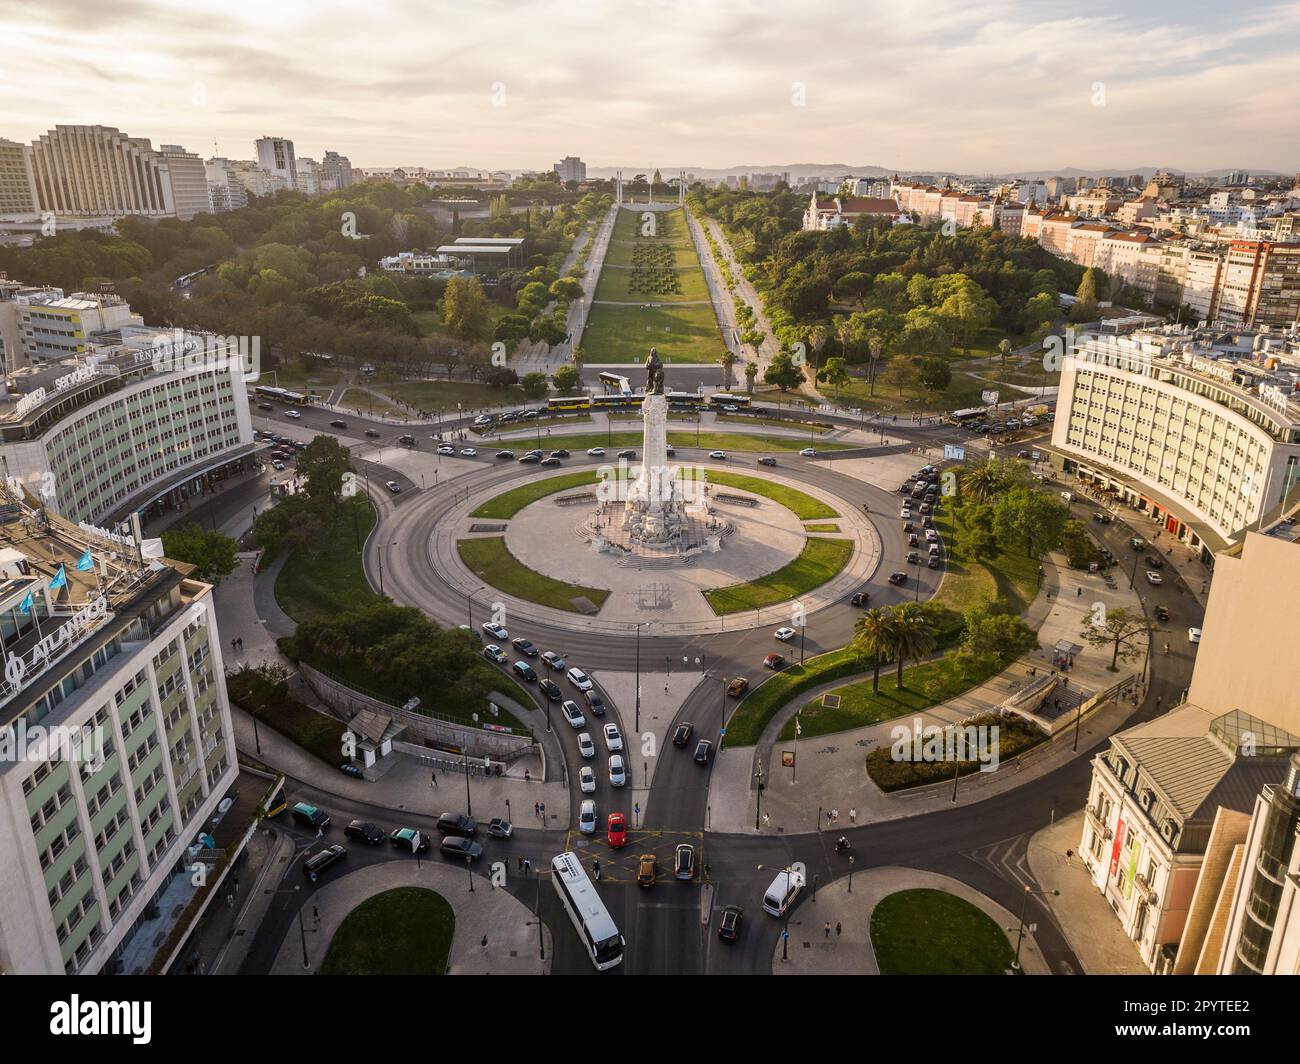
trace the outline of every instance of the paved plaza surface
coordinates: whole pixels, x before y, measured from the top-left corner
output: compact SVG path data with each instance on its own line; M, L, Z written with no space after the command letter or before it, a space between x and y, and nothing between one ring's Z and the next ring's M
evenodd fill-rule
M1017 940L1018 916L974 889L952 877L915 868L883 867L854 872L850 894L847 876L818 888L815 903L809 895L795 910L791 920L787 955L784 959L779 935L772 959L773 975L880 975L870 937L870 917L877 904L886 897L903 890L932 889L950 893L978 907L1003 928L1013 949ZM1032 935L1026 932L1021 945L1020 962L1027 975L1050 974L1050 969ZM766 921L770 917L760 909L753 918ZM831 924L827 935L825 924Z

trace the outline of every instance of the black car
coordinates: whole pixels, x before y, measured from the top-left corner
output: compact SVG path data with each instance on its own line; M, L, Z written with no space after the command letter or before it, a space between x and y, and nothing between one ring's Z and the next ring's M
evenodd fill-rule
M258 409L265 410L269 411L274 409L272 404L266 403L257 403Z
M539 649L529 639L522 637L517 637L511 640L511 644L515 649L529 657L537 657L539 654Z
M516 661L511 667L513 672L526 682L536 682L537 678L536 671L527 663L523 661Z
M343 420L339 419L329 421L330 426L333 427L342 429L347 427L347 423Z
M548 457L541 460L539 464L544 467L556 467L562 465L561 460L557 457Z
M398 849L410 852L425 852L431 847L431 840L427 835L415 829L409 828L397 828L390 833L389 838L391 845Z
M471 837L477 833L477 825L475 820L465 814L453 813L444 813L438 818L437 827L439 832L445 836L449 835L463 837Z
M709 764L712 754L713 745L710 740L702 739L697 744L694 753L693 758L696 763L706 766Z
M551 451L549 454L549 458L554 458L561 459L570 457L570 451L567 449L562 448Z
M380 432L374 429L367 429L364 434L370 438L379 438Z
M735 941L738 937L743 917L743 909L734 905L728 905L721 910L717 934L719 938L728 941Z
M625 449L618 452L617 457L621 458L632 459L636 459L636 450L628 448L630 449Z
M509 460L515 458L515 453L511 450L500 450L502 451L497 451L495 457L499 460Z
M541 460L539 456L534 454L526 454L518 459L519 464L540 464Z
M399 443L412 448L415 444L415 438L411 435L407 434L405 435L399 436L398 441Z
M330 826L331 821L329 815L323 810L307 803L297 803L292 807L291 812L292 819L306 827L322 831Z
M695 878L695 852L693 846L687 843L677 844L675 851L675 878L682 880L690 880Z
M854 594L850 600L850 605L857 607L866 607L869 602L869 592L862 591Z
M941 567L941 559L936 555L931 555L928 560L927 565L929 569L937 569Z
M1144 558L1144 562L1153 569L1162 569L1165 564L1164 560L1160 557L1155 555L1149 555Z
M907 579L907 574L904 572L893 572L888 578L888 582L893 585L898 586L905 584Z
M774 467L777 465L775 458L765 456L757 460L757 466Z
M345 762L340 765L340 770L345 774L353 778L360 779L364 779L364 772L360 767L349 762Z
M371 822L359 820L353 820L344 829L345 836L358 839L372 845L383 843L385 837L383 831Z
M1112 518L1110 514L1104 511L1100 511L1095 513L1094 512L1092 519L1102 524L1108 524L1112 522Z
M686 746L693 733L693 725L690 723L682 723L675 730L672 741L675 746L684 747Z
M908 564L919 564L919 553L915 551L912 551L907 553L906 560Z
M441 841L439 848L441 854L448 857L471 861L478 859L483 853L482 845L465 837L458 837L448 836Z
M347 856L346 848L338 844L334 844L307 858L304 862L303 867L304 875L313 879L326 869Z
M603 717L607 711L602 696L593 689L584 692L584 694L588 707L592 714L599 717Z
M562 691L556 683L548 678L544 678L539 681L539 688L549 701L556 702L562 701L563 697Z
M1157 620L1162 622L1166 622L1169 620L1170 616L1168 609L1162 605L1158 605L1154 607L1154 614Z

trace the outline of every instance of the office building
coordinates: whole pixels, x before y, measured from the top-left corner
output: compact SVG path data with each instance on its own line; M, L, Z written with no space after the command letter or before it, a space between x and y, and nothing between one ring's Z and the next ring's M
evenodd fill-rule
M113 127L59 125L31 144L30 159L38 209L60 215L107 216L138 215L150 218L177 215L168 159L153 150L148 139L129 137Z
M34 182L32 176L30 160L30 149L25 145L0 138L0 214L32 214L38 210Z
M326 151L320 165L319 181L321 192L333 191L349 187L353 184L353 171L349 158L333 151Z
M274 175L283 189L292 190L297 189L297 175L294 145L291 140L273 137L262 137L255 142L257 164L261 169Z
M197 215L210 212L205 165L201 158L178 145L161 145L158 152L167 162L168 177L172 192L172 199L175 216L181 220L189 220Z
M553 169L558 175L562 183L574 182L581 183L585 182L587 178L587 170L586 165L581 158L569 156L554 164Z

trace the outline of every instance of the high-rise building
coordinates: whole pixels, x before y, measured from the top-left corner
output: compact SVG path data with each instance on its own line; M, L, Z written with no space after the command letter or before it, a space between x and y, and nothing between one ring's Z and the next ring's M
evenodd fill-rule
M1216 313L1220 320L1248 325L1288 326L1300 319L1300 244L1281 244L1264 241L1235 240L1231 243L1227 252Z
M320 184L319 165L316 161L305 157L297 157L296 162L296 190L308 196L314 196L319 194L321 190Z
M319 174L321 192L333 191L351 186L353 182L353 174L350 160L345 156L333 151L326 151L320 165Z
M276 176L280 181L284 189L293 190L297 189L297 177L294 145L291 140L273 137L262 137L255 142L258 166Z
M210 212L205 164L199 156L178 145L160 145L159 154L167 160L167 167L175 213L180 220L189 220L198 214Z
M132 138L111 127L59 125L32 143L30 158L38 209L61 215L107 216L134 215L163 217L177 214L167 159L153 150L148 139Z
M553 169L558 175L562 183L575 182L581 183L587 180L587 170L586 165L581 158L569 156L554 164Z
M25 145L0 138L0 213L30 214L38 210L30 162L30 149Z

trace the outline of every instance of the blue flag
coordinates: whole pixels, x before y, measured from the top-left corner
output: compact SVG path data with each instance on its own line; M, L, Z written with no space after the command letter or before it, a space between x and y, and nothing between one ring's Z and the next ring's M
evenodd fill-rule
M94 569L94 560L89 547L78 561L75 567L77 571L85 571Z
M30 614L34 606L32 593L29 591L20 604L20 609L23 614Z
M67 580L64 567L61 563L59 568L49 584L50 591L57 590L63 587L67 584Z

